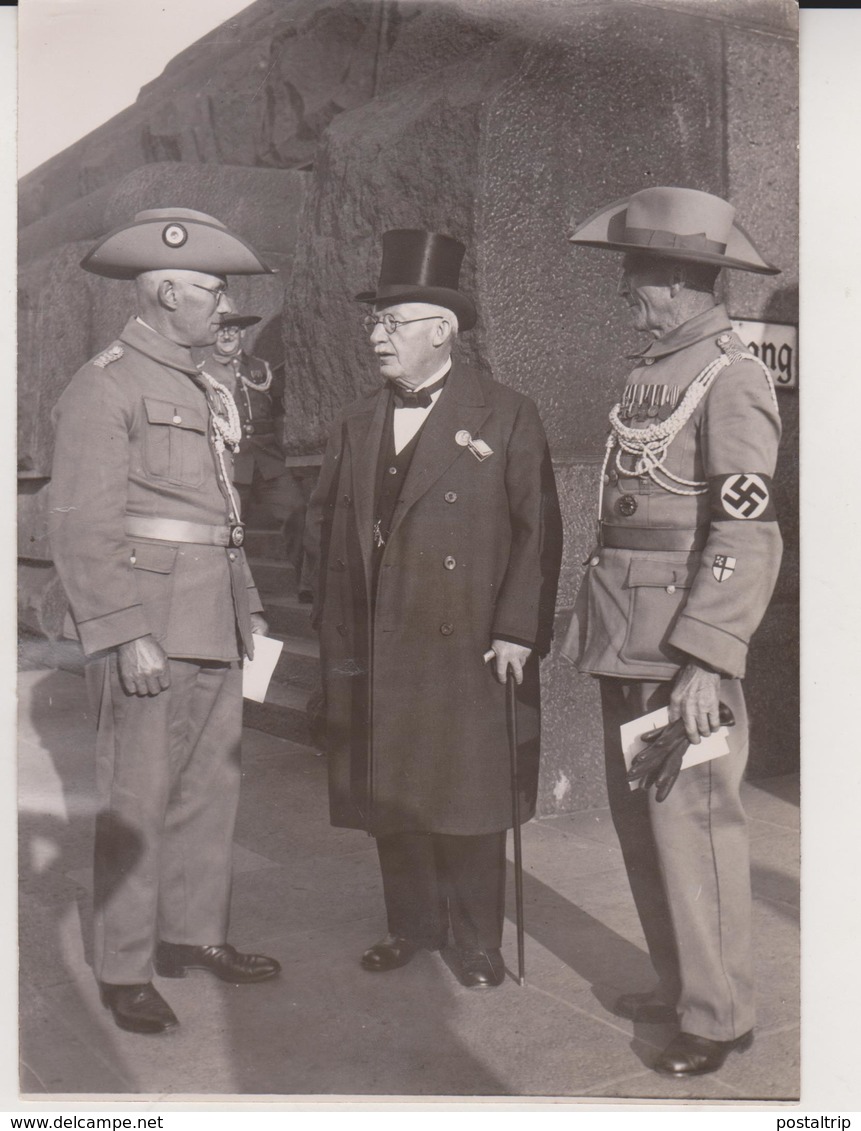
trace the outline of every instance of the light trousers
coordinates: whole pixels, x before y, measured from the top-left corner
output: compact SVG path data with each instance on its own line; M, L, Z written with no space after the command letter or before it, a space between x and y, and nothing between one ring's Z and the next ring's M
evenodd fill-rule
M226 942L231 886L232 842L239 795L242 709L240 664L169 659L170 687L155 696L127 695L119 681L116 653L90 661L86 669L88 688L97 713L96 778L99 809L96 822L94 873L94 972L99 981L115 984L147 983L152 977L154 948L158 940L202 946Z
M748 756L748 719L740 680L726 680L720 683L720 699L731 708L737 723L729 731L729 754L682 770L669 796L662 803L655 802L655 789L630 791L627 783L619 733L620 725L668 703L672 683L600 678L605 734L605 756L609 802L634 898L658 982L657 995L678 1010L682 1031L715 1040L730 1040L747 1032L754 1024L749 845L747 822L740 798L740 788Z

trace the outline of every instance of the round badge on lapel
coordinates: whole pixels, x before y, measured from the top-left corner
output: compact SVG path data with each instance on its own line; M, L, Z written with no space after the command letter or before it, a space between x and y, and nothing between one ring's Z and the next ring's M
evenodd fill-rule
M185 227L178 223L173 223L166 226L162 233L163 242L169 247L174 249L182 247L186 242L188 238L188 233Z
M456 443L460 446L468 446L472 439L470 432L467 430L463 429L456 432L455 439Z

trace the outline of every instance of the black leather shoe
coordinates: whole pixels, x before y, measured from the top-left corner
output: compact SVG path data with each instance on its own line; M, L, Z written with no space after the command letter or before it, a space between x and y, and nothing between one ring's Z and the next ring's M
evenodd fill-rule
M360 961L362 968L371 972L386 972L406 965L423 946L400 936L387 934L384 938L364 952Z
M676 1010L671 1006L656 997L652 991L623 994L615 1002L611 1011L618 1016L638 1023L655 1024L678 1023L678 1016Z
M723 1065L730 1051L743 1052L750 1048L753 1042L753 1029L737 1038L727 1041L718 1041L683 1032L679 1033L662 1052L653 1066L656 1072L682 1078L710 1073L718 1070Z
M503 983L505 976L505 968L501 953L498 949L487 949L489 950L464 952L460 952L460 982L468 988L484 989L496 987Z
M103 1005L111 1010L116 1024L124 1030L144 1034L158 1034L178 1026L179 1022L173 1011L151 983L137 984L118 984L100 983L100 994Z
M261 955L239 953L229 944L200 946L160 942L156 951L155 966L157 973L163 977L184 978L189 969L205 969L227 983L242 984L261 982L276 976L282 969L275 959Z

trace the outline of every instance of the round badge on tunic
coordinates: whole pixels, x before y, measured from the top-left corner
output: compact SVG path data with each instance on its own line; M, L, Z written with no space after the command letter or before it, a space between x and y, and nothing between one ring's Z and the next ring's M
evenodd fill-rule
M233 545L237 547L243 546L244 538L244 529L240 524L231 528L230 533L230 539Z
M169 247L175 249L183 246L186 242L188 238L188 233L184 226L178 223L173 223L166 226L162 233L163 242Z
M632 516L636 511L638 506L637 501L631 494L625 494L618 499L616 503L616 508L619 513L626 517Z
M455 439L456 443L460 446L468 446L472 439L470 432L467 430L463 429L456 432Z

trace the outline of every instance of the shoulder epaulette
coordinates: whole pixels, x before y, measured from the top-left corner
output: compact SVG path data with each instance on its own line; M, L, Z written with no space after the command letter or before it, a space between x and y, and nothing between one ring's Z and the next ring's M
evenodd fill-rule
M115 342L92 360L92 364L103 369L113 362L122 358L124 354L124 350L122 346L119 342Z
M733 335L726 331L716 339L716 343L730 363L741 361L751 361L759 367L766 379L774 407L779 412L773 378L771 372L762 360L748 347L738 344Z

